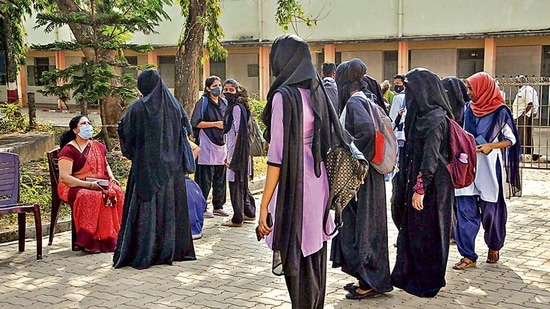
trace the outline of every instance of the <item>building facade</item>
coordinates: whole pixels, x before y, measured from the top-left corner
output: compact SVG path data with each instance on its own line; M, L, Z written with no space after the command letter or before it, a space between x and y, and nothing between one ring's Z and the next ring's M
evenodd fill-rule
M450 76L466 77L478 71L485 71L497 77L522 75L533 76L550 76L550 20L546 17L550 14L549 1L541 0L383 0L316 0L302 2L305 12L317 19L315 27L310 29L302 25L290 25L291 32L295 32L309 42L313 60L319 69L323 61L341 62L357 56L368 65L368 74L380 81L391 78L398 73L405 73L411 68L424 67L433 71L441 77ZM275 22L276 1L260 0L221 0L223 14L220 21L225 33L223 44L228 50L230 56L223 62L206 62L202 68L203 76L215 74L223 78L235 78L252 92L264 98L270 86L269 55L271 43L282 31ZM147 54L126 53L129 63L136 64L154 63L170 88L174 86L175 45L183 23L178 6L165 7L172 20L163 22L157 29L158 33L149 35L135 34L131 43L150 43L156 48ZM21 96L24 100L27 91L36 91L41 87L39 77L44 70L62 69L71 64L80 62L83 56L80 52L47 52L30 50L27 57L27 64L21 71L19 80ZM50 33L45 33L40 29L34 29L34 19L27 19L28 43L43 44L59 40L70 40L72 36L68 28L62 28ZM45 97L37 93L35 102L56 105L57 98ZM548 91L541 96L545 103L548 99ZM5 90L0 95L0 100L6 97Z

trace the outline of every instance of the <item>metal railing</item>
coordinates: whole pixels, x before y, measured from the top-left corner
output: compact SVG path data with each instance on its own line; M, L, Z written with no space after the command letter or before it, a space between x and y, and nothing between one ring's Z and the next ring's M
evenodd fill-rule
M516 122L522 147L522 159L521 168L550 169L550 145L549 141L550 121L550 77L532 77L506 77L496 78L500 88L504 93L506 104L512 109L514 101L519 90L524 85L529 85L535 90L537 95L533 96L533 100L538 98L539 106L537 116L528 119L524 116L520 116Z

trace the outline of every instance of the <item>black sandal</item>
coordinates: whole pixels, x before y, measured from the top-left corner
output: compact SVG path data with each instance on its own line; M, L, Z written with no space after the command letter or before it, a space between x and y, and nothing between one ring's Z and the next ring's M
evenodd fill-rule
M344 289L349 292L353 292L358 288L360 287L358 286L357 286L355 282L351 282L353 283L349 283L343 286Z
M367 292L368 293L362 294L357 292L357 290L349 291L351 292L347 294L344 296L348 299L356 299L373 298L378 296L382 294L378 292L373 289L372 289Z

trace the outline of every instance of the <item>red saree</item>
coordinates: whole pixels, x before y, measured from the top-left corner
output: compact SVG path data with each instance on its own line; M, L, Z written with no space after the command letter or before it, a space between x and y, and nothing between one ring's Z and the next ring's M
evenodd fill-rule
M94 252L114 252L120 228L124 199L123 191L114 181L110 180L108 188L102 191L95 191L80 187L69 187L60 181L58 187L59 196L64 201L72 205L73 213L77 235L76 244L87 251ZM102 143L91 141L82 153L71 144L67 144L59 153L59 160L69 160L73 162L72 175L77 178L83 180L87 177L109 179L106 163L106 148Z

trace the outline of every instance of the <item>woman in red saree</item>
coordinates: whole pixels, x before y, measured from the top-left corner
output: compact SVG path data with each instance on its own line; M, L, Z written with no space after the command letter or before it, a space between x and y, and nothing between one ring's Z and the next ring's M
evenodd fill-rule
M87 117L79 115L71 119L69 124L70 130L62 135L60 144L61 150L59 154L59 165L60 179L58 187L59 196L64 201L72 205L74 220L77 234L76 245L89 252L113 252L115 249L121 222L122 212L124 201L124 195L106 160L106 147L102 143L91 140L93 129Z

